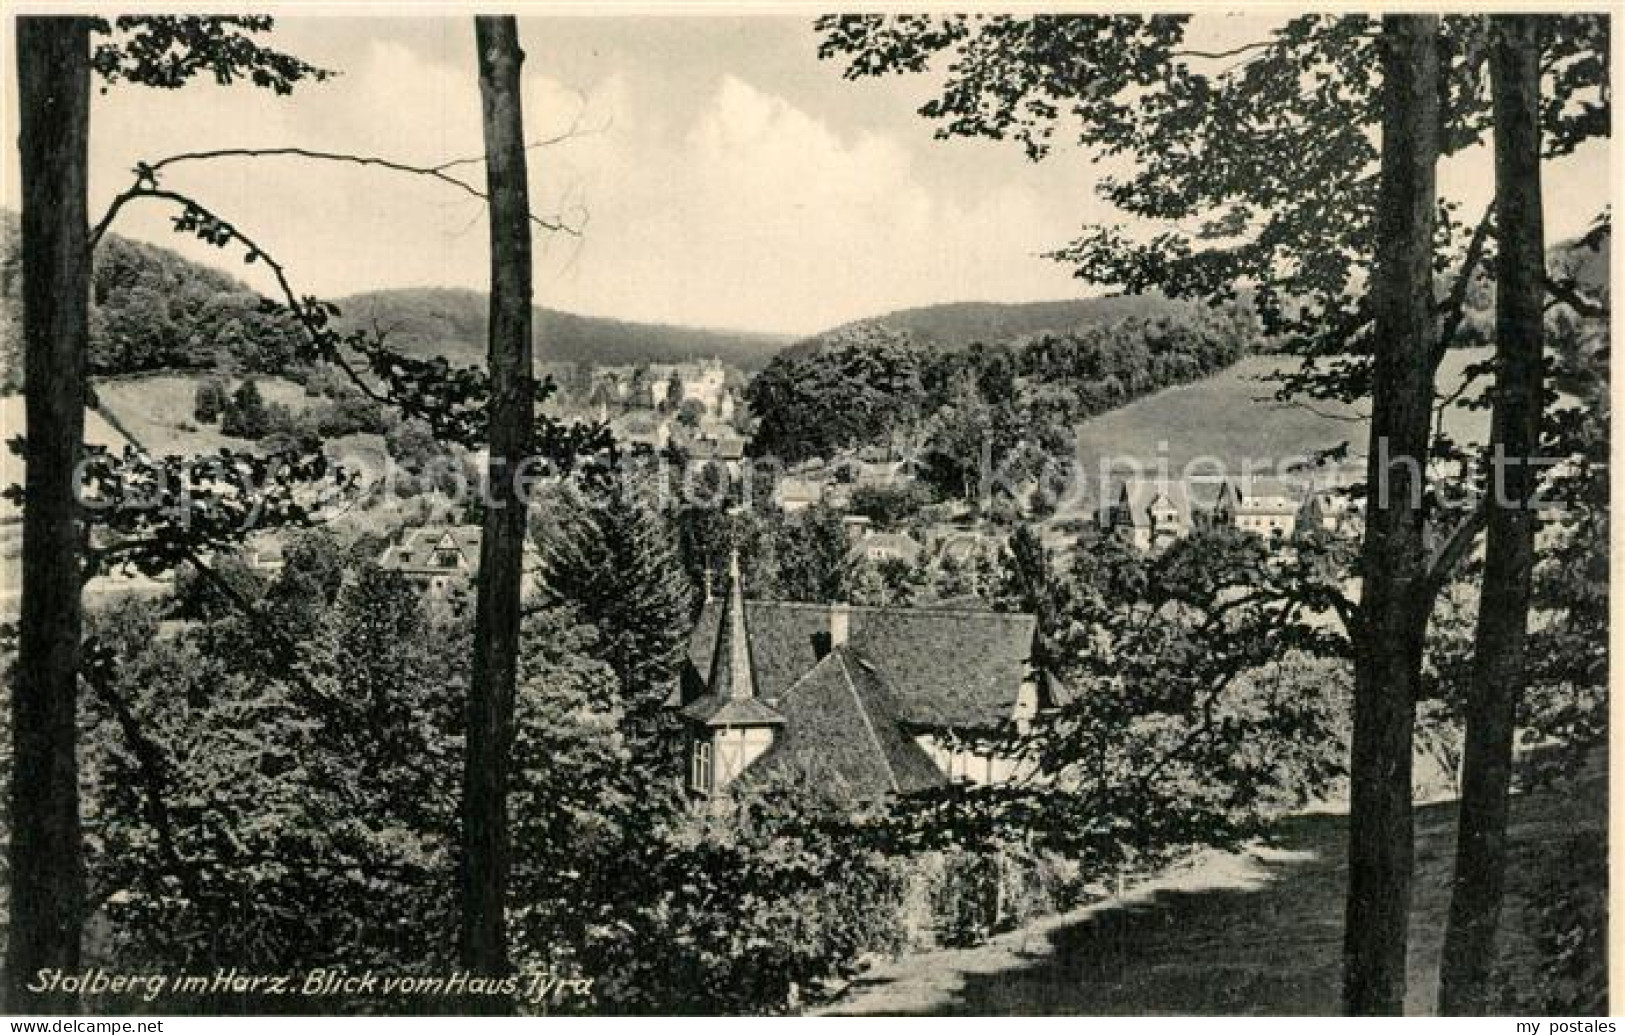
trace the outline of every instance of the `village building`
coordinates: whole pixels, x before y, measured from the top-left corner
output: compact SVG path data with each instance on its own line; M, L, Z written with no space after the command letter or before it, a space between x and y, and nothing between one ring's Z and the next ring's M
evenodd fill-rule
M467 588L478 574L483 529L477 525L435 525L401 530L379 558L379 568L399 573L425 592L438 595ZM536 587L541 557L528 538L524 545L524 591L528 593Z
M586 404L602 415L601 419L607 419L608 408L612 405L619 407L626 401L626 386L610 376L595 376L586 397Z
M826 507L834 511L843 512L851 508L853 501L853 486L850 482L830 481L824 484L821 502Z
M1196 527L1198 516L1194 510L1184 482L1162 479L1132 479L1121 482L1115 497L1102 513L1100 521L1103 528L1123 536L1140 550L1149 550L1162 547L1189 534Z
M698 400L709 414L719 412L726 389L726 369L719 360L710 359L705 361L676 364L652 364L647 368L645 380L648 394L647 405L675 409L687 400Z
M805 510L823 500L828 483L819 478L786 474L777 479L773 489L772 502L777 508L786 513L794 513Z
M1024 727L1040 710L1065 702L1060 684L1033 670L1031 661L1037 621L1031 615L962 610L932 610L746 600L735 555L722 600L707 600L693 633L681 679L668 702L685 723L687 786L697 797L713 796L742 781L779 777L824 793L856 801L918 790L957 780L986 783L1006 782L1021 773L1023 762L986 746L995 735Z
M919 561L924 548L908 533L865 530L854 539L848 553L848 559L857 562L879 563L892 561L913 565Z
M284 544L282 537L275 533L263 532L250 537L242 549L243 560L254 570L273 577L282 571L285 565Z
M682 436L679 443L687 453L690 464L701 464L716 463L723 466L732 478L740 475L747 444L746 438L728 427L712 425L697 430L693 433Z
M958 526L945 525L931 527L927 532L927 549L932 550L937 563L950 563L962 566L978 562L992 563L997 561L1007 545L1006 537L993 533L966 529Z
M648 412L632 411L610 422L610 429L618 443L630 450L644 449L657 453L664 451L671 440L672 432L671 421Z
M868 458L858 453L837 458L832 465L832 476L835 481L854 488L894 489L909 486L917 480L912 464L908 461L882 458Z
M1295 492L1283 480L1272 478L1247 478L1225 482L1213 509L1213 523L1253 533L1271 541L1278 541L1292 537L1295 531L1301 504Z
M1338 534L1347 533L1355 529L1361 513L1360 501L1346 488L1317 488L1306 495L1297 513L1296 530L1301 533L1309 531L1323 531Z

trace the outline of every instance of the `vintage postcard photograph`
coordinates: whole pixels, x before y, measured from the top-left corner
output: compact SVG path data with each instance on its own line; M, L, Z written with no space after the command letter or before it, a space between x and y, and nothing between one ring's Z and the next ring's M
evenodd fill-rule
M0 781L0 1005L15 1031L210 1031L217 1018L419 1016L1493 1016L1508 1034L1610 1033L1609 891L1612 17L1610 7L1014 6L229 4L30 5L0 4Z

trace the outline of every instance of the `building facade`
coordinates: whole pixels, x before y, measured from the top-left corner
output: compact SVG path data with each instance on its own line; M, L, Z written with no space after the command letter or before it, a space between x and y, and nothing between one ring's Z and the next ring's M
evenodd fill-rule
M961 781L996 782L1012 779L1024 763L987 746L993 739L1030 721L1042 709L1065 701L1059 684L1031 667L1036 620L1030 615L978 611L867 607L745 600L735 557L721 600L707 600L695 629L680 682L667 704L680 715L687 734L687 786L700 798L724 793L738 783L776 777L855 801Z
M440 595L467 588L478 574L483 533L479 525L434 525L400 530L378 559L380 568L399 573L425 592ZM524 546L524 591L528 593L538 586L540 555L528 538Z

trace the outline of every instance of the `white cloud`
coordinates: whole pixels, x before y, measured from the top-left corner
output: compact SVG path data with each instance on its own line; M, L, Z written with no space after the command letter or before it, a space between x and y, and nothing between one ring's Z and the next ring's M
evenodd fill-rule
M725 76L688 130L664 148L635 153L611 148L588 174L594 203L587 260L558 288L569 297L620 296L615 310L650 318L809 330L895 307L964 297L1051 296L1069 289L1063 272L1029 255L1057 232L1025 189L1007 186L965 208L936 197L920 182L909 151L897 141L870 132L844 136L826 123L739 78ZM617 136L622 148L633 138Z
M1032 255L1070 232L1029 176L953 199L939 164L929 176L918 165L928 130L911 116L884 132L837 125L742 75L706 69L693 81L707 84L700 98L664 96L662 70L617 60L604 60L579 87L552 79L541 59L526 67L524 99L529 138L551 137L576 124L582 135L531 153L533 205L542 213L586 211L589 219L583 241L538 237L537 296L549 305L630 319L806 331L889 309L954 299L1052 297L1075 289L1062 271ZM120 87L96 98L92 126L93 210L126 185L134 162L183 151L295 146L430 164L481 153L478 92L469 27L458 19L427 47L380 34L331 32L315 19L294 24L284 46L343 73L327 83L302 85L291 97L199 82L175 92ZM374 288L420 285L485 286L488 266L483 204L441 183L380 169L290 159L253 159L178 165L164 179L242 226L288 266L297 289L331 297ZM263 270L169 232L170 209L148 205L129 209L115 230L177 248L190 257L220 264L269 291ZM483 171L473 163L457 172L478 184Z
M1005 142L931 140L932 127L913 111L928 92L908 77L850 84L814 59L810 29L788 32L763 20L715 28L699 19L661 24L611 18L563 23L529 22L524 101L530 138L551 137L579 119L585 135L530 153L533 204L544 214L583 206L590 218L583 241L539 237L537 297L566 309L636 319L805 331L894 308L963 299L1018 300L1058 297L1088 289L1036 253L1066 242L1084 221L1119 219L1091 190L1098 174L1084 155L1063 149L1036 167ZM173 92L120 86L96 98L92 122L92 207L97 210L129 182L133 162L180 151L293 145L425 162L477 156L482 147L470 20L296 18L279 21L276 44L343 73L329 83L304 85L286 99L240 84L224 89L202 81ZM243 225L286 262L301 290L332 296L373 288L436 284L482 288L488 275L483 204L441 183L382 170L291 161L239 161L177 167L166 179ZM1601 203L1609 173L1607 146L1597 145L1547 171L1548 231L1555 237L1577 233ZM116 228L253 277L263 272L170 233L164 208L131 209ZM1488 198L1483 161L1445 164L1440 183L1473 206ZM16 153L7 148L0 169L15 188ZM4 76L7 110L15 112L15 77ZM483 171L473 163L458 170L477 184Z

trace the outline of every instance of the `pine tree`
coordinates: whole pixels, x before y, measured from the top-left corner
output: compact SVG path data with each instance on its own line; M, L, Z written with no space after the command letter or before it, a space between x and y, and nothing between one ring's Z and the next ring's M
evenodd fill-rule
M199 382L195 393L194 410L194 419L201 424L213 424L220 420L228 402L228 395L224 382L217 378L211 377Z
M602 657L617 674L628 742L635 753L657 752L665 727L664 704L678 671L690 623L690 589L671 533L660 516L629 492L618 489L568 499L556 533L544 544L541 576L543 605L573 607L578 617L598 630Z
M224 435L257 440L270 429L265 403L254 379L247 379L235 390L221 415L221 431Z

